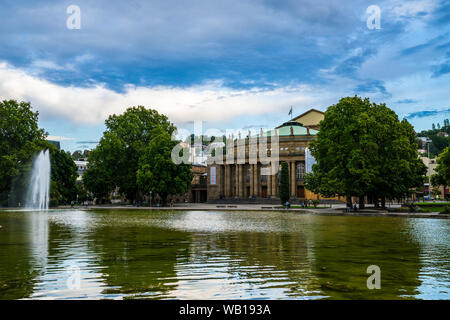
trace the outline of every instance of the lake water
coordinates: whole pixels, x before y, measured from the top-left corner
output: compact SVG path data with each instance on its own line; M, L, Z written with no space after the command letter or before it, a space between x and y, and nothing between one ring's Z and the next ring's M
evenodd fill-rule
M336 299L450 299L450 220L383 217L361 217L308 215L289 212L172 211L116 210L51 210L47 212L16 212L2 210L0 216L0 299L134 299ZM381 271L381 289L368 290L366 282L368 277L367 267L371 265L378 265Z

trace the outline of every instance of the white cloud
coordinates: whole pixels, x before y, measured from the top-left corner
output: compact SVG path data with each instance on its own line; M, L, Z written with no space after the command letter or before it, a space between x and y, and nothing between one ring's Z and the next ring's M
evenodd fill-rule
M410 1L406 2L402 1L390 1L386 4L393 13L399 17L414 16L420 13L429 13L435 10L438 6L438 2L433 0L417 0L415 1Z
M212 81L188 87L177 87L163 86L147 87L127 85L122 94L106 88L103 84L97 84L91 87L64 86L52 83L39 77L5 63L0 63L0 98L30 101L33 107L39 110L41 118L63 118L68 119L75 123L96 124L100 123L110 115L114 113L122 113L127 107L141 105L155 109L168 116L172 122L181 122L199 120L217 122L243 115L257 115L278 112L280 107L294 105L300 108L317 104L329 95L321 90L305 85L287 86L268 90L259 88L245 89L234 89L224 86L222 81Z
M62 136L58 136L48 135L46 139L48 140L59 141L67 141L76 140L73 138L64 137Z

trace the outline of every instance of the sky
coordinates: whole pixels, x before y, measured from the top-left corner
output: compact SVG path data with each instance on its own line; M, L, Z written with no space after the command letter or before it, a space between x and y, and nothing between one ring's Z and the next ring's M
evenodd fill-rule
M39 112L40 126L47 130L51 139L61 141L62 148L70 151L94 148L105 130L104 121L109 115L122 113L127 107L142 105L167 115L176 126L193 132L193 121L202 121L204 129L226 130L231 129L250 130L268 129L289 120L288 112L292 105L294 117L312 108L323 110L345 96L360 95L378 103L384 102L402 118L407 118L418 132L450 117L450 0L419 0L415 1L267 0L175 0L20 1L2 0L0 16L0 98L27 101ZM67 10L72 4L79 8L79 26L75 11ZM370 8L372 4L380 9L379 18Z

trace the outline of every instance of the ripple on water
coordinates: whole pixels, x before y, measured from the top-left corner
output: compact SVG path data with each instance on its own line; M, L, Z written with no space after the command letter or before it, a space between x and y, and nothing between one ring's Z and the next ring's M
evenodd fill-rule
M305 215L280 212L145 211L119 210L86 211L82 210L51 210L45 214L33 212L0 212L0 298L73 299L127 299L131 298L168 299L322 299L378 299L421 298L446 299L450 298L449 241L450 221L435 219L410 219L370 217L340 217ZM369 292L366 287L366 267L372 264L379 265L382 271L383 290ZM68 286L67 282L76 267L80 274L80 288Z

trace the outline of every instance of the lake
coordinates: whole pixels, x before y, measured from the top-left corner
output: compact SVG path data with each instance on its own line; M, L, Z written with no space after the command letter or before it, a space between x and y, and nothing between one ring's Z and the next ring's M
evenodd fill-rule
M17 211L0 210L0 299L429 299L450 299L450 220L388 217L329 216L288 212L222 211L189 211L103 210L51 210L47 212ZM381 289L368 290L367 285L367 268L372 265L379 266L381 273Z

